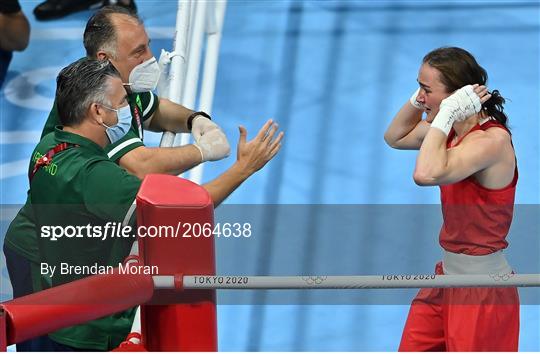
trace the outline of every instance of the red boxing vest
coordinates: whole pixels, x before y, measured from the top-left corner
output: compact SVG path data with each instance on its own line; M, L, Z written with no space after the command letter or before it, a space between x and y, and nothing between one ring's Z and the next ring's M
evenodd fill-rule
M508 247L506 239L513 217L515 190L518 178L517 161L513 179L509 185L501 189L489 189L479 184L473 175L461 181L448 185L440 186L442 211L444 221L440 233L439 240L440 244L445 250L455 253L462 253L470 255L486 255ZM503 125L494 120L490 120L480 125L473 127L469 133L476 130L486 130L493 127L498 127L510 132ZM449 148L456 131L452 130L448 137L447 148ZM461 138L455 146L459 144L463 138Z

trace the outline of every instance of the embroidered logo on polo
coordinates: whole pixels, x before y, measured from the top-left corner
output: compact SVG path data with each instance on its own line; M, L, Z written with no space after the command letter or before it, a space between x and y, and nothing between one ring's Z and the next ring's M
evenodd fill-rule
M35 162L34 168L30 171L28 176L31 184L33 178L39 169L42 168L51 175L54 176L58 170L58 166L53 162L53 157L60 152L76 147L80 145L64 142L58 144L44 154L39 153L37 150L32 159L33 162Z
M58 168L57 164L51 161L49 163L44 165L43 169L51 175L53 176L57 173ZM42 154L38 151L36 151L32 159L32 163L37 163L40 159L44 159L45 155Z

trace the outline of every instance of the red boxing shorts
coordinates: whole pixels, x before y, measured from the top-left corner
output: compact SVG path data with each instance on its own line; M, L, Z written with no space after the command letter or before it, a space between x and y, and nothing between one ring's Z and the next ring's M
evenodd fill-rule
M445 289L421 289L411 305L399 347L399 351L517 351L519 336L519 296L516 288L447 288ZM442 262L436 265L435 272L439 275L443 275Z

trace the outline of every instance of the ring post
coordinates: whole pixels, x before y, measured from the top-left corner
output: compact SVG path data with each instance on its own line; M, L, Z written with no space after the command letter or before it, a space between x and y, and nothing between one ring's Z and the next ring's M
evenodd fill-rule
M175 232L175 237L149 237L139 237L139 250L141 259L144 265L157 266L160 274L196 274L215 275L215 258L213 237L206 237L197 234L194 225L209 224L213 231L213 203L205 189L194 183L174 176L160 175L148 175L143 182L137 197L137 217L139 227L144 226L150 235L150 227L163 231L167 227ZM217 341L216 294L214 290L189 290L181 291L156 289L152 302L141 307L142 336L144 346L150 351L217 351Z
M0 352L6 352L7 350L7 337L6 318L6 314L4 310L0 304Z

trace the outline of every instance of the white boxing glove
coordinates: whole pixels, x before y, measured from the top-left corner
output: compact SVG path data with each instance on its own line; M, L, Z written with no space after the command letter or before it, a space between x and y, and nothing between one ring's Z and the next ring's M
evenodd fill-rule
M420 110L424 110L424 105L422 104L417 101L417 97L420 89L419 87L413 94L409 100L411 105L416 108Z
M463 121L472 116L480 112L481 108L481 104L480 97L475 93L472 85L467 85L455 91L452 95L441 101L439 111L430 126L434 127L442 131L447 135L448 135L455 121L456 122Z
M201 115L197 115L192 122L192 126L191 133L195 141L197 141L205 134L211 131L216 129L221 130L219 126L211 120Z
M218 127L205 132L197 138L196 138L194 134L195 141L194 145L199 149L202 158L202 162L209 161L215 161L220 160L226 157L230 154L230 146L228 141L225 135L221 129L216 125L214 126ZM211 121L205 118L204 120Z

